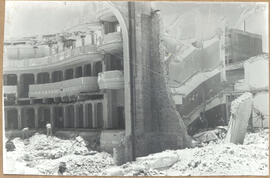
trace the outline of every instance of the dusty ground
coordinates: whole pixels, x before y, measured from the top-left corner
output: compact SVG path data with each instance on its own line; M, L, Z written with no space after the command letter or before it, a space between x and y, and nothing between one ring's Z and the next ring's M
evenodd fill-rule
M269 171L268 159L269 155L268 137L269 129L246 134L244 145L225 144L221 143L218 144L212 143L200 148L196 148L180 150L169 150L144 157L138 158L137 161L120 166L115 166L111 155L103 152L100 153L87 150L86 145L83 140L79 137L73 140L62 140L53 136L48 138L44 135L37 134L30 138L28 143L18 138L13 140L17 150L10 152L5 152L5 173L18 174L30 174L57 175L58 166L60 162L65 162L67 166L67 170L63 175L113 175L139 176L164 175L172 176L193 175L268 175Z

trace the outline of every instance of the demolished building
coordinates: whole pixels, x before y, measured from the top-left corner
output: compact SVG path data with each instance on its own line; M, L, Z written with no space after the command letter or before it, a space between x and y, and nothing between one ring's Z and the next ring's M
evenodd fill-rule
M268 93L268 55L262 53L262 36L237 29L231 29L225 28L224 39L218 36L204 42L203 46L197 47L193 46L193 50L189 50L185 56L181 56L181 60L177 59L173 59L169 66L170 87L173 94L176 106L185 123L189 128L189 134L193 134L196 130L209 127L215 127L219 125L227 125L230 117L230 105L233 100L245 92L249 92L253 93L254 97L259 96L261 92ZM261 71L261 79L260 83L255 73L255 66L260 67ZM268 95L264 100L265 108L269 106ZM254 87L247 87L243 88L243 85L249 85ZM256 63L250 61L261 61ZM256 82L254 82L254 77L256 77Z
M160 46L160 20L158 12L151 11L150 3L140 2L103 2L98 9L97 16L98 22L88 24L88 30L84 33L59 34L45 35L40 41L36 38L14 40L5 43L3 72L4 84L4 119L6 136L10 137L19 135L22 128L29 127L31 133L44 129L46 122L50 122L56 135L64 137L71 137L75 135L81 135L91 144L98 144L101 150L110 152L120 144L124 144L123 154L125 161L133 160L138 156L169 149L184 148L189 146L190 142L185 126L173 103L167 87L162 64L163 52Z

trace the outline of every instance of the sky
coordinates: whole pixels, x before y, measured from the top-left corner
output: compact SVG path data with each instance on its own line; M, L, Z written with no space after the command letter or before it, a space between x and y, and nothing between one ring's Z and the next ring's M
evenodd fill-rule
M167 31L170 31L176 35L175 37L181 39L194 37L201 39L208 39L224 20L228 27L243 29L243 22L245 19L246 31L261 34L263 38L263 50L268 53L268 8L267 4L259 3L217 3L213 2L209 3L203 2L159 2L151 2L152 8L160 10L164 25ZM37 1L6 1L5 24L5 39L20 37L25 36L29 36L62 32L64 29L77 24L94 20L96 17L97 2L79 2L49 1L45 2Z

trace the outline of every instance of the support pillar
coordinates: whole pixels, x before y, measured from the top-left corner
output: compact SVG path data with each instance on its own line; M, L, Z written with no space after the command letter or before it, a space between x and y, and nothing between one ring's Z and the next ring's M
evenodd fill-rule
M38 110L39 108L38 107L34 107L35 123L35 128L38 129Z
M50 122L52 126L53 129L55 127L54 122L54 109L52 105L50 108Z
M4 119L5 125L5 129L9 128L8 127L7 114L7 110L4 110L4 115L5 121Z
M88 124L88 115L87 104L83 104L83 122L84 128L87 128Z
M37 73L34 73L34 84L37 84L38 83L37 78L38 80Z
M18 99L20 95L21 81L21 77L20 73L17 77L17 88L16 101L15 100L16 104L18 104Z
M74 107L74 128L77 128L78 126L78 121L77 123L78 119L78 104L75 104Z
M18 108L18 129L22 129L22 108Z
M68 106L63 106L63 114L64 124L64 128L68 127L67 126L67 122L66 120L67 118L67 114Z
M92 122L93 128L97 128L97 119L96 110L96 106L97 104L96 103L92 103Z

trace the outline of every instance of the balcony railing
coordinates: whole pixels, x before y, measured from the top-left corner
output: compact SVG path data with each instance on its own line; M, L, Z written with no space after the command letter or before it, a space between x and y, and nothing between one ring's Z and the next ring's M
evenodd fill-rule
M71 60L73 56L74 57L85 54L94 53L96 52L96 45L85 45L87 46L83 46L68 50L64 51L54 55L41 58L35 58L20 60L9 60L6 58L3 63L4 67L4 69L7 68L23 68L48 65L54 64L65 60Z
M114 70L112 71L108 71L100 73L99 72L98 79L98 84L100 89L120 89L124 88L124 75L123 71L118 70Z
M13 94L17 95L17 86L15 85L11 85L13 86L3 86L4 90L4 94Z
M89 92L93 92L98 90L97 77L80 77L82 78L77 78L58 82L52 83L40 84L30 85L29 88L29 97L34 98L49 98L60 97L76 95L80 93Z
M112 32L114 33L109 33L105 35L104 36L102 43L99 47L98 50L100 51L104 51L106 53L110 53L114 54L117 53L121 53L123 48L122 37L122 36L121 32Z

